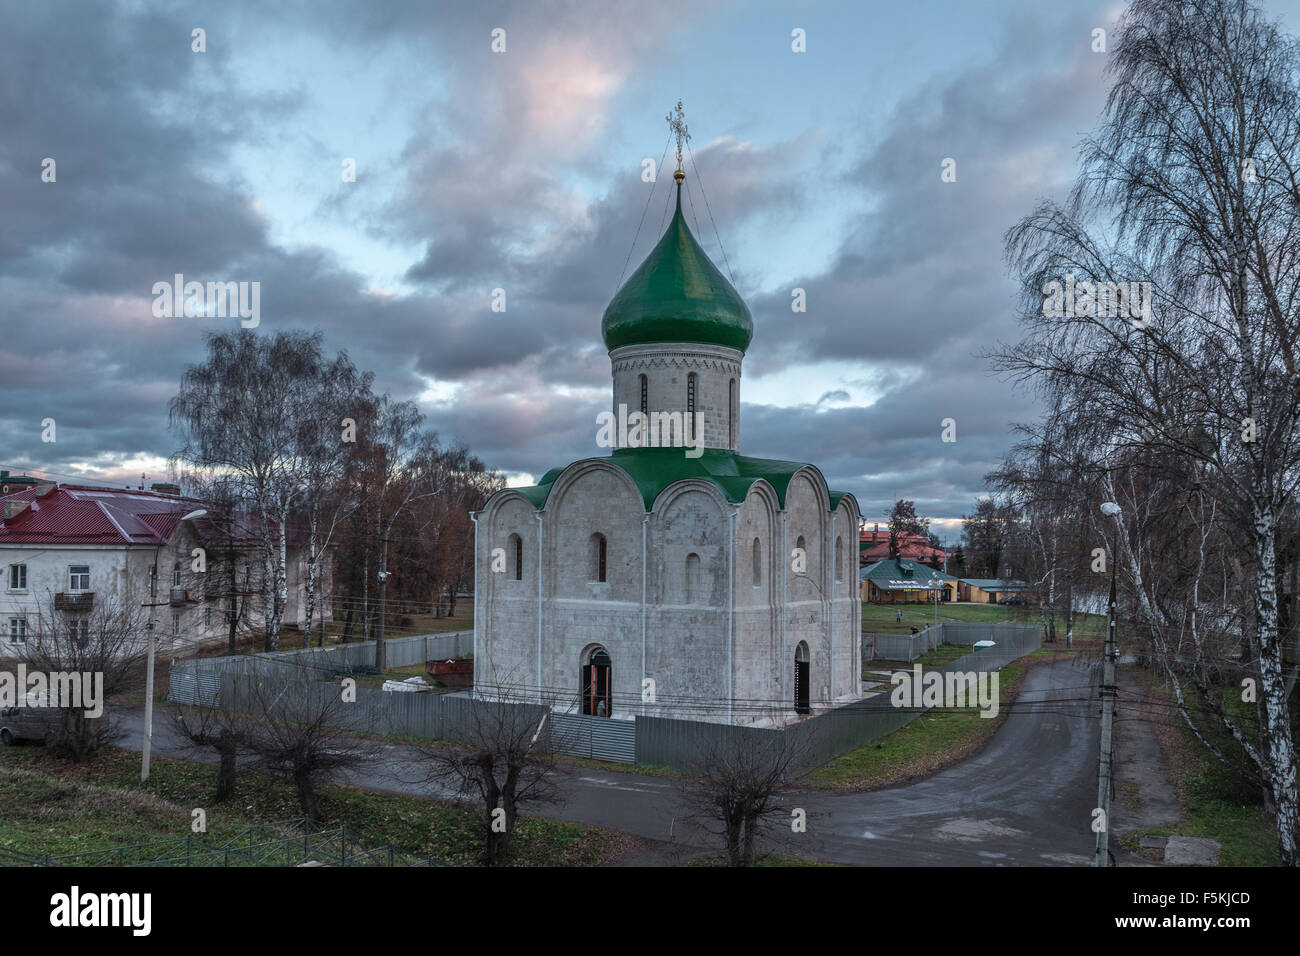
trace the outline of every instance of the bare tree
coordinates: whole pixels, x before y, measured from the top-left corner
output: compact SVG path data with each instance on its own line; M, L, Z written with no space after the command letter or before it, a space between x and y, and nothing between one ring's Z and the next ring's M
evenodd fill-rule
M148 629L141 604L110 590L92 595L93 606L87 610L59 606L66 597L50 593L41 605L36 630L21 647L19 657L31 674L42 674L49 688L48 704L58 704L49 742L52 750L78 763L86 760L122 734L110 715L106 699L136 684L147 654ZM80 685L80 701L67 699L71 680ZM86 696L96 696L103 713L95 716Z
M240 749L248 741L247 718L220 704L176 707L177 726L193 748L200 751L211 750L218 755L218 772L214 800L219 803L234 797L237 778L237 762Z
M279 647L282 618L287 601L287 536L292 509L301 492L304 468L304 422L313 421L322 409L319 392L323 363L320 334L282 333L264 338L247 329L208 336L208 361L187 367L170 408L171 425L182 435L182 446L172 458L175 464L222 473L237 482L240 496L258 516L266 590L264 597L265 649L274 651Z
M1231 603L1207 614L1207 592L1154 594L1143 564L1158 540L1135 534L1135 523L1169 504L1174 489L1195 492L1191 506L1204 530L1212 513L1231 567L1239 567L1248 614L1239 617L1249 658L1257 662L1260 722L1256 733L1220 707L1219 719L1259 774L1276 814L1280 856L1287 865L1298 864L1296 758L1278 595L1278 540L1282 517L1294 503L1300 471L1300 158L1300 58L1294 38L1283 35L1250 0L1134 0L1123 17L1111 53L1112 88L1099 132L1084 142L1082 171L1067 205L1044 204L1008 233L1008 255L1023 281L1027 338L998 356L999 366L1042 390L1096 436L1092 457L1108 471L1114 495L1132 490L1119 555L1134 604L1170 674L1179 675L1165 632L1194 616L1198 626L1234 618ZM1185 649L1207 658L1216 643L1192 640ZM1130 485L1123 471L1139 461L1145 466L1141 482ZM1207 571L1216 535L1205 537ZM1180 710L1191 727L1194 723L1179 690Z
M687 815L707 831L722 838L729 866L755 866L758 840L769 822L777 815L789 816L790 810L783 800L805 751L802 737L793 731L730 727L721 736L701 735L693 765L694 775L682 780L681 797Z
M289 781L294 787L304 814L315 822L324 819L317 790L320 784L338 771L361 764L378 749L374 742L349 731L358 715L346 685L320 680L320 675L306 665L262 660L252 674L237 678L232 706L246 714L248 719L242 725L243 737L256 759L257 765Z
M549 705L511 703L508 692L495 701L474 700L470 727L463 742L449 747L425 748L428 765L427 781L440 792L450 790L475 810L483 842L483 863L494 866L505 861L521 808L530 805L553 803L560 799L556 781L562 770L555 757L564 744L552 722Z

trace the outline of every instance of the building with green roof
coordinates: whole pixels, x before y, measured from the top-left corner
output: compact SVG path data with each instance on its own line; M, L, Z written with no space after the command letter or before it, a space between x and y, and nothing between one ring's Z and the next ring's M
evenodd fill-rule
M624 720L642 715L777 726L860 698L860 602L856 573L859 508L852 494L831 490L818 467L806 462L740 455L740 391L742 363L753 337L753 319L741 296L705 254L682 215L683 172L675 173L676 210L663 236L610 302L600 326L612 368L612 411L593 424L593 434L610 452L551 469L535 485L498 491L476 515L476 695L545 701L556 710Z
M958 578L916 561L901 559L885 559L863 568L859 572L862 601L874 603L932 603L937 592L940 601L956 601L958 594Z

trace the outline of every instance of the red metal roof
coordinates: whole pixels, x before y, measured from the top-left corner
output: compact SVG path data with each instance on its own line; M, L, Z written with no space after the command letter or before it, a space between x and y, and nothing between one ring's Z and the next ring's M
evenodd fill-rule
M942 562L950 556L949 552L933 547L925 537L910 532L898 535L899 558L921 562ZM860 532L860 561L869 564L889 559L889 531L885 530L864 530Z
M134 544L163 545L173 535L183 515L199 507L198 501L137 490L58 484L27 489L2 497L0 501L29 501L29 505L11 518L0 521L0 543Z

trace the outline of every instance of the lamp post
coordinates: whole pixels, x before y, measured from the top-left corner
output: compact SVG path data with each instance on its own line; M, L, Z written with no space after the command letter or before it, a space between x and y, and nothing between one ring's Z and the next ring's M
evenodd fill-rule
M1109 825L1109 803L1113 769L1112 735L1116 693L1115 668L1117 655L1116 630L1118 531L1121 509L1114 502L1105 502L1100 507L1102 514L1116 519L1117 528L1113 540L1111 559L1111 575L1107 632L1103 657L1103 673L1101 689L1102 709L1097 806L1101 812L1100 826L1096 834L1095 866L1104 867L1109 865L1108 837Z
M144 732L142 748L141 782L147 781L149 775L150 753L151 748L156 636L154 621L156 607L161 605L157 601L158 555L162 545L157 545L155 549L150 582L150 599L147 605L150 609L150 617L148 627L148 638ZM181 518L182 523L207 515L206 509L199 509L190 512Z

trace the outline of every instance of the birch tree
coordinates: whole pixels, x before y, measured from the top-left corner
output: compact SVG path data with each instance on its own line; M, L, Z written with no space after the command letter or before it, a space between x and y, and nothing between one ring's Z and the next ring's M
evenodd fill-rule
M1277 552L1279 516L1294 503L1300 451L1300 390L1296 351L1300 336L1300 88L1298 47L1247 0L1134 0L1115 34L1109 67L1113 84L1099 129L1082 144L1082 171L1066 204L1045 203L1008 232L1008 256L1023 281L1026 339L998 357L1002 368L1064 398L1099 429L1101 454L1142 451L1151 465L1201 475L1200 493L1214 498L1215 516L1248 580L1249 612L1243 636L1257 662L1261 718L1256 741L1242 740L1276 811L1280 855L1288 866L1298 863L1296 767L1278 603ZM1137 607L1156 625L1162 605L1138 577L1144 562L1134 553L1125 556ZM1146 546L1138 536L1127 536L1129 549Z

